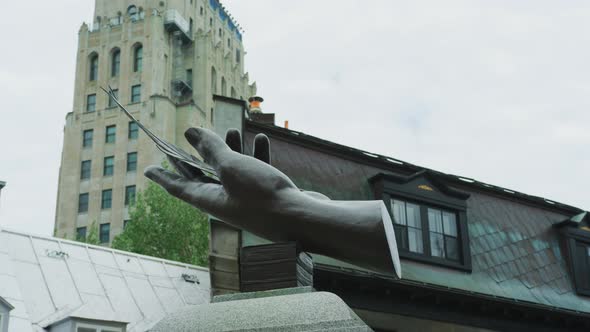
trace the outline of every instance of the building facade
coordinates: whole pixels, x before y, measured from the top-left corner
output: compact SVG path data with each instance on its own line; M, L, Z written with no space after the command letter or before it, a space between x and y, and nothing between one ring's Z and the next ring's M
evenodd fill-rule
M73 110L67 114L59 179L55 226L55 236L66 238L85 237L90 227L98 227L101 240L106 246L120 233L129 217L129 204L147 182L141 171L149 165L162 163L164 157L146 136L137 129L100 88L111 86L124 106L138 119L160 137L185 149L191 150L182 134L191 126L213 127L215 123L213 94L244 100L255 94L256 86L249 83L249 76L244 71L244 52L241 32L218 0L96 0L93 25L83 24L80 30L74 91Z

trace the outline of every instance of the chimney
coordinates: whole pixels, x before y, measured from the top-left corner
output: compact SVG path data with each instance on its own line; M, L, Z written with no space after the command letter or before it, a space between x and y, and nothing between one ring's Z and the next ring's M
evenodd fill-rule
M251 120L255 122L270 125L275 125L275 113L262 113L260 105L264 100L261 96L253 96L248 99L250 103L249 109L250 113L249 114Z
M250 101L250 106L249 108L251 113L262 113L260 105L264 100L262 97L258 96L253 96L248 99L249 103Z

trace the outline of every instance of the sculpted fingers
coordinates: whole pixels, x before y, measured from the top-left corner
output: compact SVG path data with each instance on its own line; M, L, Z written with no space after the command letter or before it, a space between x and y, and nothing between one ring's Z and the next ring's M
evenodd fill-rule
M171 165L175 168L177 172L186 178L191 180L196 179L204 175L203 174L203 173L195 168L191 167L185 163L173 157L167 156L167 158Z
M225 138L226 143L230 148L232 150L238 153L242 153L242 144L241 135L240 133L237 129L234 128L230 129L226 132L226 140Z
M187 185L188 181L187 179L179 175L156 166L150 166L145 169L144 173L146 177L160 185L172 195L176 197L180 197Z
M189 142L198 152L203 158L204 162L216 168L222 160L224 155L231 151L225 142L211 130L203 128L190 128L185 133L185 137Z
M270 146L270 142L268 137L264 134L256 134L253 145L253 156L258 159L268 164L271 164Z

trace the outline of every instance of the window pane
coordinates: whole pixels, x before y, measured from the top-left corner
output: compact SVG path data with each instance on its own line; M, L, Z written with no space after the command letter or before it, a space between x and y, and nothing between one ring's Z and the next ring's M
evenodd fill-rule
M137 48L136 46L134 57L134 72L141 72L142 70L143 50L142 46L138 46Z
M420 207L417 205L409 203L406 203L406 205L407 225L416 228L421 229Z
M131 139L137 139L138 135L138 127L137 123L133 122L129 122L128 134L128 138Z
M86 227L78 227L77 230L77 234L76 239L80 241L86 239Z
M451 213L443 211L442 214L443 222L444 234L449 235L456 237L457 237L457 232L456 217L454 213Z
M132 93L131 98L131 102L134 103L140 102L141 98L141 85L134 85L131 90Z
M79 332L97 332L97 330L93 328L79 327L78 327L76 331Z
M111 157L105 157L104 160L104 167L103 174L104 176L108 176L113 175L114 171L114 157L110 156Z
M453 260L457 260L459 259L459 255L458 244L457 238L448 236L445 236L446 257Z
M112 189L102 190L102 197L101 208L104 209L108 209L112 207Z
M441 211L436 209L428 208L428 212L429 230L431 232L443 233L442 220L441 215Z
M120 52L119 50L115 50L117 51L113 52L112 65L111 72L111 76L118 76L120 69Z
M434 233L430 233L430 235L431 255L437 257L444 257L444 250L443 235L441 234Z
M406 217L405 206L405 202L397 200L393 200L392 207L394 222L398 224L406 225Z
M136 186L127 186L125 192L125 204L126 206L133 202L134 202L135 198L136 190Z
M422 231L423 230L410 227L409 226L407 230L408 232L408 246L410 251L413 252L419 253L423 253L423 248Z
M96 109L96 94L91 94L87 96L86 112L94 112Z
M109 100L108 107L113 107L117 106L114 99L113 98L109 96ZM113 89L112 92L114 96L114 97L118 99L118 89Z
M91 161L89 160L85 160L87 161L82 161L81 166L81 179L89 179L91 175Z
M88 147L92 146L93 134L93 130L91 129L89 130L87 130L83 131L83 147Z
M89 198L88 193L84 193L79 195L79 202L78 211L79 213L83 213L88 211L88 204Z
M402 226L394 225L394 229L398 248L408 249L408 245L407 232L406 227Z
M137 153L135 152L131 152L133 153L128 153L127 158L127 172L136 171L137 167Z
M101 224L100 227L100 242L103 243L108 243L110 238L110 223L105 223L107 224Z
M114 125L110 126L107 126L106 129L105 142L108 143L114 143L116 138L116 126Z

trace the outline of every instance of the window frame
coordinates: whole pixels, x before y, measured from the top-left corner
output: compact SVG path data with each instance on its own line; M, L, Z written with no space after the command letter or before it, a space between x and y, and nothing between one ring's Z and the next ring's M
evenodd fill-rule
M398 243L398 250L400 258L464 271L471 272L472 268L470 251L466 201L469 195L450 188L436 180L430 175L424 172L420 172L409 177L380 174L370 180L374 185L374 192L377 199L382 199L390 215L392 223L395 225L392 208L392 198L418 205L420 209L423 253L416 253L403 248ZM427 212L428 208L454 213L456 221L459 260L455 261L445 258L433 256L431 251L430 234Z
M119 48L115 48L112 52L111 59L111 77L118 77L120 74L120 68L121 52Z
M113 199L112 193L113 193L112 189L105 189L101 191L101 210L110 209L112 209L112 197ZM109 192L108 199L105 199L105 194ZM108 207L106 203L106 202L108 202Z
M89 81L97 81L98 79L99 62L99 58L98 54L94 53L90 55L89 64Z
M128 127L128 139L130 140L134 140L138 139L139 129L139 127L137 123L133 121L130 121Z
M86 100L86 109L85 107L86 113L91 113L96 111L96 94L88 94ZM91 103L90 101L92 100L93 102Z
M125 186L125 191L124 206L129 206L130 204L131 203L135 201L136 197L136 187L135 185ZM130 195L131 191L134 194Z
M136 172L137 170L137 166L138 158L137 160L138 153L136 152L131 152L127 153L126 167L126 171L129 172ZM131 156L133 155L135 159L130 164L130 156ZM134 165L133 169L130 169L130 165Z
M82 141L82 147L85 148L91 148L93 144L93 129L86 129L88 130L83 130L82 135L83 140ZM90 137L88 140L86 137L86 133L90 133ZM87 142L87 141L89 141L88 145Z
M97 324L93 324L80 322L76 322L74 329L75 332L77 332L79 328L93 329L97 332L102 332L106 330L110 332L110 331L117 332L123 332L123 328L120 327L108 326Z
M105 143L115 143L116 141L116 125L110 125L105 127ZM108 131L112 129L114 132L112 133L108 133L110 132ZM112 137L112 141L111 139Z
M88 213L89 207L89 193L79 193L78 206L78 214L84 213ZM86 197L85 209L83 210L80 209L81 205L81 199L82 197Z
M588 288L583 287L581 279L590 279L590 256L588 252L590 249L590 232L576 228L568 227L563 230L565 237L567 250L570 266L571 276L576 293L583 296L590 296L590 281L588 287ZM585 265L577 260L577 247L581 244L586 250L586 260Z
M143 44L139 44L134 47L133 52L133 71L134 73L138 73L142 72L143 66Z
M87 180L91 178L91 176L92 170L91 172L92 165L91 160L83 160L81 163L80 175L80 179L83 180ZM88 165L87 173L85 173L85 165Z
M141 102L141 84L131 85L131 96L130 103L132 104ZM134 90L135 89L137 89L139 93L137 95Z
M85 241L87 237L87 228L86 226L76 227L76 240L79 241ZM80 231L83 230L84 235L82 238L80 235Z
M118 106L116 103L114 98L109 95L108 104L108 108L113 108ZM118 99L119 98L118 94L119 90L117 89L112 89L112 93L114 96L114 97Z
M110 241L110 233L111 235L110 223L101 223L99 227L99 242L102 244L111 242ZM108 226L108 236L107 241L103 241L103 228L104 226Z
M108 156L103 158L103 176L113 176L114 174L114 169L115 163L114 156ZM107 160L112 160L112 165L109 165L108 168L107 167ZM109 169L110 169L110 172L107 172L107 169Z

